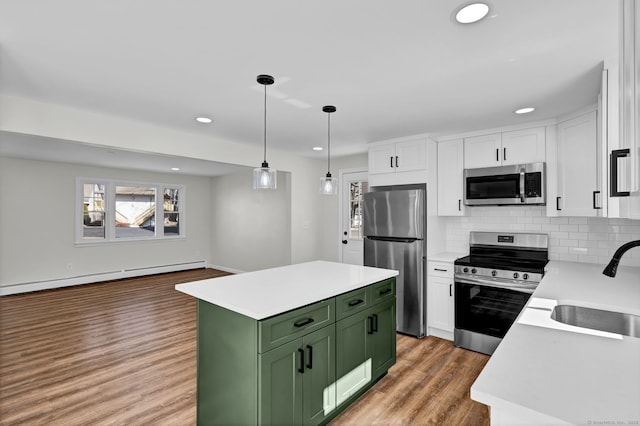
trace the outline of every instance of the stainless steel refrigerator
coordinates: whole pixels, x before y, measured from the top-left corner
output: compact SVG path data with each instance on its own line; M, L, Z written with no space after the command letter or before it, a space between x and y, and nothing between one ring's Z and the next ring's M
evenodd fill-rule
M422 187L407 189L395 187L380 187L364 194L364 265L398 270L400 275L396 277L397 283L397 331L418 337L424 337L426 330L426 296L425 273L426 234L425 209L426 189Z

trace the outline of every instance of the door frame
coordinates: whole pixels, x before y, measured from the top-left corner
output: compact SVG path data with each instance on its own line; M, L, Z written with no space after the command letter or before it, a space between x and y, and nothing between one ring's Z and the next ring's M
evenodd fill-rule
M342 241L343 223L342 225L344 202L343 203L344 195L342 190L344 181L345 174L356 173L368 173L368 169L365 167L360 167L358 168L348 168L339 170L339 183L338 188L339 206L338 210L339 238L337 239L338 255L338 259L341 264L343 261Z

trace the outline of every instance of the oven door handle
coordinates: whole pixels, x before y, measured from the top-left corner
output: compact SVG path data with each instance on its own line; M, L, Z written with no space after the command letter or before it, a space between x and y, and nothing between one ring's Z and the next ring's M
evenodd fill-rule
M532 294L535 290L535 288L525 287L515 284L503 282L469 278L456 276L455 275L454 279L456 283L475 285L498 288L506 289L525 293Z

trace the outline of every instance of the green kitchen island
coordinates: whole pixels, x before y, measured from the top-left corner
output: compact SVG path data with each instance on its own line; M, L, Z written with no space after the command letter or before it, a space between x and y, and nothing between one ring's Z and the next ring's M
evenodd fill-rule
M346 408L385 375L396 359L396 271L392 270L321 261L310 262L176 285L176 289L197 298L197 425L312 425L325 424Z

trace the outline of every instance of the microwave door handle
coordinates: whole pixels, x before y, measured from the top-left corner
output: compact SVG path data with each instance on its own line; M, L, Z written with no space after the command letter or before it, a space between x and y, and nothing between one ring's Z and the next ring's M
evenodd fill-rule
M523 204L525 201L525 168L521 168L520 171L520 199Z

